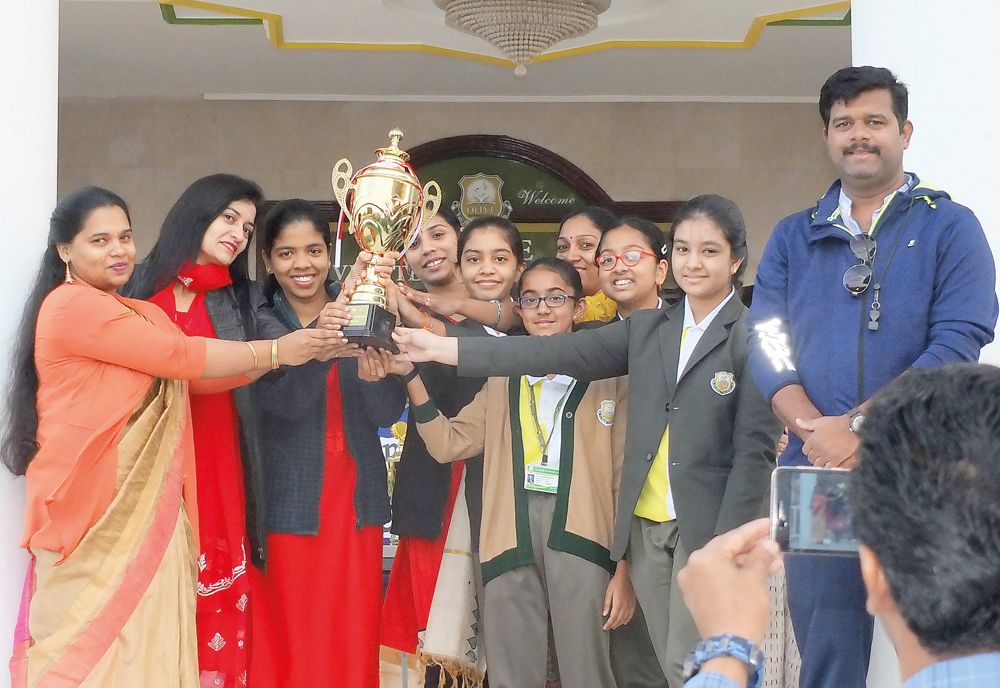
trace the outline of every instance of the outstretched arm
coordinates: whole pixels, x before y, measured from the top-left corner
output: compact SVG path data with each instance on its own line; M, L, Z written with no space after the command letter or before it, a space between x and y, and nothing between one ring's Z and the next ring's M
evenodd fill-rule
M459 365L460 375L476 377L511 376L526 374L545 375L556 373L568 374L578 379L594 380L620 376L628 373L629 320L596 329L549 336L509 337L443 338L424 332L401 329L394 333L395 340L413 362L435 361L449 365Z
M506 299L496 303L489 301L482 301L466 296L459 296L421 292L399 283L399 292L413 303L444 316L452 316L459 315L502 332L506 332L520 323L520 318L515 311L513 301ZM406 322L407 326L414 327L423 326L416 322Z

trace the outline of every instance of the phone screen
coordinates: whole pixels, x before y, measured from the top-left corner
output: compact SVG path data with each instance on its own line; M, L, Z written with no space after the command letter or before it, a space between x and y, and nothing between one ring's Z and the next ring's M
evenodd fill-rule
M829 469L810 467L779 467L772 473L771 506L771 539L778 543L781 550L788 553L821 554L848 556L857 554L859 543L853 531L847 493L850 471L845 469Z

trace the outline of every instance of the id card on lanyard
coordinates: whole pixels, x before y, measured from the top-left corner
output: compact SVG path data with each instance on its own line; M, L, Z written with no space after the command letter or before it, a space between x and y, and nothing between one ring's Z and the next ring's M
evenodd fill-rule
M541 384L539 388L538 401L536 402L533 386L529 384L528 389L530 417L541 454L541 461L525 464L524 489L533 491L551 494L556 494L558 490L559 474L559 468L548 466L548 449L562 410L573 388L573 383L569 386L555 405L550 429L547 438L539 419L538 407L541 403Z

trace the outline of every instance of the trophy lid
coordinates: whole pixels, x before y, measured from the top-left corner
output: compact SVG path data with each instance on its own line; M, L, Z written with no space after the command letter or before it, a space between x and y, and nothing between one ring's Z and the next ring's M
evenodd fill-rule
M399 128L394 128L388 134L390 141L390 146L386 148L381 148L376 150L377 159L376 164L382 162L389 162L396 163L401 165L406 163L409 159L409 155L398 146L399 142L403 137L403 133Z

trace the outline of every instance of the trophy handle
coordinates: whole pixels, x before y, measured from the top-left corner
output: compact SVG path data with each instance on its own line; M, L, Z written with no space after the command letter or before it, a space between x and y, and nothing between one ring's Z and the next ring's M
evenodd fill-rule
M332 184L334 193L343 212L348 216L350 211L346 206L346 200L347 194L352 185L353 169L351 163L346 159L341 159L336 163L332 173Z
M423 187L423 202L418 229L424 227L437 212L442 203L442 194L440 186L436 181L430 181Z

